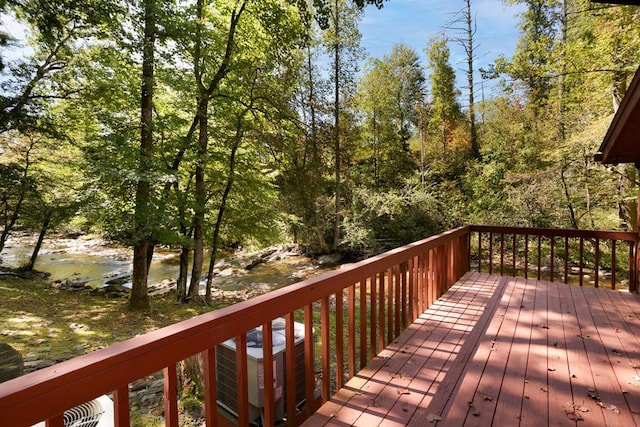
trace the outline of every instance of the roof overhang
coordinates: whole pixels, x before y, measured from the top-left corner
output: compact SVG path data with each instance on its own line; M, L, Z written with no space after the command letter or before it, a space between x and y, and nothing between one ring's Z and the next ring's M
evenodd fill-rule
M595 158L596 160L606 164L633 163L640 166L640 67L634 77L615 115ZM640 4L640 0L636 3Z

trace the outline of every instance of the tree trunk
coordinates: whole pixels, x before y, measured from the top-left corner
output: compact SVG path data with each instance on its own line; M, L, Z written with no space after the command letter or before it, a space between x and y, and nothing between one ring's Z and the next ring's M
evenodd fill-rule
M141 144L135 206L135 220L134 251L132 282L132 290L129 301L130 309L148 309L149 303L147 288L148 268L147 264L149 247L151 237L148 227L148 219L151 191L149 179L147 175L150 168L153 144L153 104L154 68L155 19L156 0L144 0L144 27L141 114Z
M182 303L186 302L187 290L188 267L189 265L189 256L190 250L188 246L182 244L181 251L179 260L179 273L176 286L177 290L177 301Z
M213 241L211 249L210 260L208 271L206 288L205 301L207 304L211 304L212 300L211 295L211 291L213 276L213 271L216 260L217 252L219 245L219 236L228 198L235 179L236 154L243 136L242 121L242 115L238 121L237 130L233 147L231 151L229 163L229 174L226 186L222 197L214 230Z
M339 0L335 0L335 19L334 23L335 29L335 36L336 40L334 50L334 129L335 165L335 209L334 232L333 249L336 250L340 242L340 209L341 187L341 176L340 165L341 161L340 148L340 97L340 46L339 42L340 34L340 24L339 20L340 16L339 4Z
M465 12L467 36L467 45L466 49L468 70L467 68L467 77L469 89L469 93L468 97L469 103L469 117L470 135L471 149L473 157L479 160L481 156L479 144L477 136L475 112L474 93L474 41L475 29L473 26L473 20L471 14L471 0L466 0L466 12Z
M201 99L199 113L198 164L197 162L195 177L195 196L194 235L193 263L192 268L191 279L187 298L192 299L198 296L199 292L199 285L202 274L202 269L204 257L204 224L205 218L206 192L205 173L204 164L207 151L208 141L208 99ZM207 96L201 93L202 97Z
M53 215L51 210L46 210L45 217L39 233L38 239L29 261L28 265L23 269L26 271L33 271L34 266L40 249L49 226Z

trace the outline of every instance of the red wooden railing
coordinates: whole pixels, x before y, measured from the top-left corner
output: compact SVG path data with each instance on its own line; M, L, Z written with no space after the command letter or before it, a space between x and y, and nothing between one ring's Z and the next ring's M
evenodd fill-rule
M637 254L638 234L630 232L551 229L481 226L471 226L471 247L472 265L474 269L492 274L521 276L560 282L599 287L605 281L613 289L624 287L636 292L638 263Z
M32 373L0 385L0 425L20 427L46 420L48 426L63 427L63 411L104 394L113 394L115 426L130 426L129 384L154 372L163 371L165 425L173 427L178 426L177 363L200 353L204 362L205 417L208 426L224 425L216 403L216 345L235 337L236 345L238 426L249 425L246 332L258 326L263 328L264 384L272 384L274 378L271 339L272 320L284 316L286 341L285 360L288 372L295 372L294 321L303 319L306 338L304 348L305 406L300 410L294 393L286 393L287 425L297 425L388 344L469 269L469 226L457 229L408 245L333 272L218 310L196 317ZM268 386L264 391L265 404L263 416L265 425L274 425L275 390ZM295 375L287 375L286 390L295 390ZM317 384L322 397L317 398ZM321 377L316 379L317 366Z

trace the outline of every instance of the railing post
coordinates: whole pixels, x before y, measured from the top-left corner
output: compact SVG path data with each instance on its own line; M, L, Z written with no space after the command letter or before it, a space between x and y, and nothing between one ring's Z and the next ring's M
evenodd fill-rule
M286 395L286 401L287 427L294 427L296 424L296 398L297 392L291 392L292 390L296 390L296 375L294 374L298 369L297 365L295 343L295 319L294 312L290 312L285 317L285 327L286 331L285 336L286 342L285 363L287 371L286 374L286 390L290 390ZM312 337L307 337L308 340L312 341Z
M640 280L639 268L640 264L640 233L635 243L635 256L633 264L630 268L633 273L630 278L630 292L638 292L638 280Z
M272 322L270 319L268 322L262 325L262 333L263 341L262 345L263 355L263 366L262 364L263 373L264 408L262 413L265 425L273 425L275 421L274 406L275 397L274 388L273 349Z
M126 385L114 391L113 395L114 399L113 399L115 415L114 423L114 427L130 427L130 417L129 394L129 390L128 385Z
M315 369L314 355L315 339L313 335L313 306L311 304L304 306L304 314L305 336L304 346L305 368L305 394L306 404L304 408L304 413L306 419L311 415L312 407L312 403L314 399Z
M163 372L164 376L164 399L165 425L168 427L178 427L178 418L177 395L177 373L176 364L172 362L172 364L164 368Z
M214 347L206 350L203 354L204 380L203 378L205 395L205 418L207 426L217 426L217 398L216 359L216 348Z
M322 373L321 390L323 403L329 400L331 396L330 391L331 380L330 359L330 329L331 327L329 319L329 297L324 297L321 301L321 348L321 368Z
M63 413L59 415L48 419L45 423L45 427L64 427Z

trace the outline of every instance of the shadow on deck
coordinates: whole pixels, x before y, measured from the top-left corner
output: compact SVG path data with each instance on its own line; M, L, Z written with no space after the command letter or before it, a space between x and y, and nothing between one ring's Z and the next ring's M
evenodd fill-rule
M640 331L640 308L638 294L476 273L468 273L448 291L314 414L304 425L363 426L444 425L448 426L527 425L602 425L631 426L640 424L640 339L633 331Z

